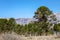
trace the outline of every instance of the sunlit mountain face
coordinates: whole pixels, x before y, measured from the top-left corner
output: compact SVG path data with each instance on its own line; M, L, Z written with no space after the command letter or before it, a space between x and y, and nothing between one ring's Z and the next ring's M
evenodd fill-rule
M57 19L58 20L60 21L60 13L57 13L55 14Z
M16 23L21 24L27 24L33 21L37 21L37 19L33 18L18 18L17 20L16 18Z
M17 20L16 18L16 23L21 24L27 24L33 21L37 21L37 19L33 18L18 18ZM55 13L57 20L56 22L55 21L53 22L52 20L52 23L56 23L59 22L60 22L60 13Z
M57 23L60 23L60 13L55 13L57 19Z

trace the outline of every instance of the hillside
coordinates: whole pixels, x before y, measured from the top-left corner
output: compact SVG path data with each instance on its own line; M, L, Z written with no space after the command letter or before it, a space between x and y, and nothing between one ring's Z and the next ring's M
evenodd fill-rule
M57 18L57 20L59 20L60 22L60 13L55 13L55 14Z
M37 21L37 19L31 18L19 18L15 20L17 21L16 22L19 24L27 24L33 21ZM60 13L55 13L57 19L56 23L59 22L60 22Z
M27 24L33 21L37 21L37 19L33 18L19 18L15 20L17 21L16 22L19 24Z

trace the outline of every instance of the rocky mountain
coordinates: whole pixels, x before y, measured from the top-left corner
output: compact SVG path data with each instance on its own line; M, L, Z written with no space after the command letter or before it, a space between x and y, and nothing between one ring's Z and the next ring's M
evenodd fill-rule
M19 18L15 20L17 21L16 22L19 24L27 24L33 21L37 21L37 19L33 18ZM52 23L56 23L60 22L60 13L55 13L57 20L58 21L53 22L52 20Z
M18 18L17 20L16 18L16 23L21 24L27 24L33 21L37 21L37 19L33 18Z
M55 16L56 14L57 20L59 20L60 22L60 13L56 13Z

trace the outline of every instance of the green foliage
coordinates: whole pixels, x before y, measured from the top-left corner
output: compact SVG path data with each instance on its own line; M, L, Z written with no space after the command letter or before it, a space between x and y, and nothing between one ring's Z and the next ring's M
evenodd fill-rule
M54 26L54 30L58 32L60 32L60 22L59 24L55 24Z
M0 31L5 33L6 32L10 31L11 32L12 31L15 24L15 19L13 18L8 19L10 20L6 19L2 19L1 17L0 22Z
M50 9L44 6L40 6L42 7L39 7L35 13L35 16L34 17L38 19L40 20L38 21L47 21L47 17L51 14L53 13L49 10Z
M40 6L42 7L39 7L35 13L35 16L33 16L39 20L35 22L34 22L24 25L17 24L14 18L6 19L0 19L0 34L2 32L6 33L4 32L11 33L13 31L17 33L17 34L29 36L27 35L41 35L46 34L46 36L49 32L49 34L53 34L53 29L57 31L60 31L60 26L59 28L60 24L57 24L53 27L55 28L50 29L50 27L54 24L50 24L48 21L48 17L52 14L54 14L49 10L50 9L44 6ZM54 19L55 16L51 16L51 18L55 20L55 17Z
M54 34L54 32L51 28L51 30L49 30L48 34Z

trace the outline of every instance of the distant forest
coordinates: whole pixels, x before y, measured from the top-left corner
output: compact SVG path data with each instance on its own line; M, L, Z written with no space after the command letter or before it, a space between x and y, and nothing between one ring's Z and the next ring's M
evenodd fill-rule
M38 36L45 35L53 35L54 33L55 31L55 33L60 32L60 23L55 23L55 24L50 22L53 21L51 20L56 21L57 20L55 15L53 13L49 8L45 6L42 6L38 8L37 9L34 16L33 17L39 20L37 21L35 21L28 24L23 25L17 24L14 18L10 18L8 19L4 18L0 18L0 33L10 33L14 32L20 35L31 36L29 35L33 36L37 36L40 35Z

